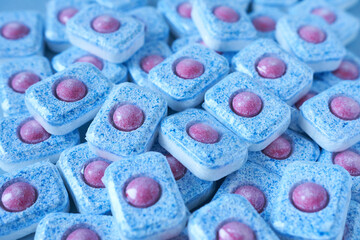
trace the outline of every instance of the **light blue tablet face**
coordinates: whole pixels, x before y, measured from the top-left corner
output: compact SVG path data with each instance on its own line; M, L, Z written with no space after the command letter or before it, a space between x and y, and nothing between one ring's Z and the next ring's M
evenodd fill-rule
M42 33L43 29L43 23L40 15L34 12L26 11L18 11L16 12L1 12L0 17L0 28L2 28L7 24L13 22L18 22L24 24L29 30L28 34L21 38L14 40L5 38L4 36L0 35L0 59L5 58L24 57L38 54L42 53L43 43L43 37Z
M160 13L156 8L148 6L140 8L138 8L130 12L129 15L139 20L145 24L145 42L160 41L168 42L169 32L169 27L166 22L162 15Z
M293 238L314 239L322 237L329 239L337 239L338 235L343 234L347 211L349 206L351 194L351 179L349 174L342 168L338 166L326 164L299 162L295 162L287 167L279 184L278 195L271 216L272 225L279 234L285 236ZM329 200L325 208L319 211L310 213L304 212L295 207L291 199L292 191L296 186L306 182L311 182L322 186L327 192ZM329 223L324 226L324 222Z
M52 60L52 65L55 70L59 72L64 70L73 64L79 61L83 61L88 62L94 64L94 63L99 64L96 67L100 70L103 75L108 78L111 83L115 84L119 84L127 80L127 68L122 64L115 64L99 58L95 56L88 52L76 47L71 47L65 51L55 56ZM86 61L83 59L89 59L92 61Z
M62 175L72 197L79 212L83 214L93 214L95 215L110 214L110 201L107 192L105 188L92 186L85 182L84 173L86 166L94 161L104 161L109 164L112 162L98 157L90 151L87 143L84 143L75 147L69 148L62 153L57 164L59 170Z
M79 134L77 130L65 135L60 136L52 135L47 139L41 142L34 144L27 143L21 140L20 133L20 129L23 124L33 119L28 113L14 117L4 118L0 120L0 130L2 134L0 136L0 148L4 150L0 155L0 166L3 170L8 171L21 168L39 161L42 161L47 159L55 163L58 159L59 156L62 151L79 143Z
M244 10L243 6L236 1L226 0L195 0L192 13L192 17L204 42L212 49L219 51L238 51L255 39L257 33L249 18ZM215 10L219 7L224 7L232 9L237 16L236 20L225 21L215 15Z
M262 150L264 151L250 152L249 155L249 161L256 163L270 171L278 175L282 176L286 167L291 164L295 161L305 161L316 162L320 154L320 151L318 145L310 139L288 129L281 137L291 145L290 154L285 158L277 159L272 156L265 154L267 149ZM276 145L276 141L274 147L277 146L281 147L281 145ZM269 148L271 147L269 144Z
M360 88L360 82L344 81L311 98L300 107L300 114L299 125L317 144L329 151L343 151L360 141L360 120L359 118L352 120L343 120L332 113L329 106L331 102L335 97L342 96L348 97L360 103L360 98L359 94Z
M281 178L277 175L263 168L257 164L250 162L246 162L242 168L231 174L227 176L222 184L214 196L213 201L218 198L225 194L234 194L240 187L249 186L255 187L262 192L265 198L265 204L263 208L259 209L258 213L263 217L266 222L270 222L270 213L277 195L278 183Z
M164 99L161 98L160 95L148 89L136 85L132 83L124 83L115 87L110 94L97 115L91 124L86 134L86 138L90 145L90 149L95 152L98 156L114 161L123 157L134 156L148 151L151 147L157 132L160 121L167 113L167 105ZM133 131L123 131L116 128L113 122L113 115L115 110L120 106L125 105L125 104L136 105L143 113L145 118L141 126Z
M134 18L126 16L119 12L95 4L87 7L77 14L67 22L66 26L69 39L72 44L97 56L114 63L121 63L127 61L144 43L144 24ZM119 25L117 29L114 28L114 31L102 33L93 29L93 20L102 16L110 16L115 22L117 21Z
M126 11L134 9L139 7L144 6L147 4L148 0L124 0L120 1L116 0L96 0L97 2L98 3L112 9L120 11Z
M240 168L245 162L247 158L247 144L226 128L207 112L199 109L189 109L179 113L169 116L162 121L159 136L159 143L195 175L201 179L209 181L215 181L223 177ZM204 124L215 130L218 135L217 141L213 143L206 143L196 140L189 135L189 128L196 124Z
M185 172L183 176L180 175L180 178L175 178L176 182L185 204L190 211L200 206L212 195L215 190L215 182L201 180L184 167L185 168ZM151 150L154 151L159 152L164 155L167 159L173 157L172 155L163 148L157 143L153 147ZM174 169L172 169L173 174L176 169L176 165ZM172 168L171 163L170 166ZM169 159L168 162L169 164Z
M353 201L351 201L347 218L344 236L344 239L349 240L356 240L360 234L360 203Z
M282 49L281 47L272 40L268 39L259 39L243 49L232 58L232 65L234 69L240 72L243 72L251 76L275 95L290 105L294 104L297 101L310 90L313 80L313 72L310 67ZM258 70L258 65L260 61L268 57L275 58L283 62L286 66L285 72L280 77L274 78L267 78L260 74Z
M149 152L129 159L123 159L110 165L105 172L103 179L109 194L111 203L112 213L118 223L122 236L126 239L142 238L143 239L150 237L164 239L177 236L184 229L187 219L188 213L169 166L166 159L161 153ZM130 182L139 177L145 177L150 178L159 184L161 189L159 199L153 204L147 207L142 208L136 207L128 202L126 191L127 186Z
M147 57L155 56L160 57L164 59L170 56L172 53L169 47L165 42L161 41L156 41L154 42L148 43L143 46L137 53L135 53L127 63L127 65L133 81L137 84L141 86L149 86L149 82L148 77L149 73L145 70L142 67L142 61L145 61Z
M181 37L190 36L195 34L198 32L191 18L192 17L185 17L180 15L178 11L179 6L182 4L188 4L192 5L192 1L182 0L160 0L158 3L158 10L163 14L167 21L173 34L177 37Z
M284 132L289 125L291 116L289 106L278 98L265 89L256 81L247 75L243 73L236 72L229 75L209 90L207 92L205 96L204 108L228 128L250 144L249 151L258 151L263 149ZM250 118L237 115L233 110L231 102L236 94L241 92L250 92L255 94L262 100L262 108L259 114Z
M273 231L245 198L235 194L224 194L218 198L193 213L189 219L188 228L190 239L199 240L212 240L217 238L219 229L228 222L239 222L248 226L253 232L256 239L278 240L279 239Z
M206 91L226 75L229 71L228 61L223 57L219 55L212 50L198 44L194 44L183 49L174 54L152 69L149 74L148 79L150 83L150 88L160 92L167 101L170 108L176 111L180 111L190 107L194 107L198 105L203 101L203 97ZM176 71L177 64L185 59L195 60L203 66L203 73L200 75L190 79L185 79L179 76Z
M325 83L331 86L332 86L340 82L349 80L350 81L359 81L360 79L360 58L358 57L354 54L348 51L341 64L339 68L334 71L330 72L319 73L314 76L319 79Z
M54 75L32 86L26 91L25 102L29 111L34 117L49 132L53 134L62 135L74 130L93 118L105 100L110 91L112 86L106 77L104 77L96 67L92 65L83 63L78 63L71 66L65 70ZM68 102L61 100L57 95L57 88L62 81L68 80L69 79L74 79L83 83L86 88L86 95L80 100Z
M68 195L59 173L54 165L48 162L43 162L41 163L37 163L14 172L0 175L0 190L2 195L5 188L16 182L24 182L29 184L36 189L36 202L23 211L17 212L12 212L6 211L2 206L0 209L0 239L17 239L27 235L35 231L37 225L40 221L46 215L53 212L59 212L68 211L69 205Z
M257 36L260 38L268 38L274 40L275 40L275 29L277 21L283 16L286 14L282 11L278 9L269 7L270 8L265 8L256 11L256 10L250 13L249 16L254 26L257 31ZM266 23L265 27L260 25L255 24L259 22L260 24L261 22ZM275 24L272 29L272 24ZM264 18L264 20L260 19Z
M35 74L40 81L46 78L52 74L52 71L49 62L46 58L39 56L29 57L10 61L1 65L0 66L0 85L1 107L3 111L4 116L13 116L18 114L27 112L24 100L25 92L20 92L11 87L12 81L17 74L21 74L24 72L28 72L32 74Z
M337 6L331 5L325 0L316 1L306 0L290 9L289 13L292 14L297 15L312 14L324 19L329 25L331 29L337 36L341 42L345 45L349 43L356 38L359 30L360 26L359 20L355 17L348 13L339 9ZM327 18L321 16L322 14L326 14Z
M360 202L360 176L357 176L357 174L353 174L352 177L352 199L356 201ZM323 163L330 164L334 164L335 157L340 153L325 151L327 150L323 149L319 158L318 162ZM346 150L344 151L349 151L356 154L360 154L360 144L358 143ZM356 164L356 163L357 162L353 163Z
M276 38L280 45L288 52L292 53L302 61L306 63L313 68L314 72L322 72L335 70L339 66L340 62L346 54L346 50L336 36L332 31L327 23L322 19L316 16L310 15L303 15L299 16L293 15L289 15L279 19L276 29ZM309 42L300 37L299 31L302 27L313 27L322 32L318 35L325 35L322 40L319 36L318 43Z
M115 240L119 239L120 233L117 225L113 217L109 216L96 216L80 214L58 213L52 213L43 218L39 224L36 230L36 234L34 240L57 239L64 239L70 235L70 234L78 229L84 228L93 231L100 239L104 239Z
M66 34L66 22L64 22L60 16L65 14L68 12L75 13L81 10L83 7L92 2L91 0L80 1L74 0L52 0L48 2L46 10L46 22L45 39L48 45L51 49L56 52L60 52L72 46L71 45Z

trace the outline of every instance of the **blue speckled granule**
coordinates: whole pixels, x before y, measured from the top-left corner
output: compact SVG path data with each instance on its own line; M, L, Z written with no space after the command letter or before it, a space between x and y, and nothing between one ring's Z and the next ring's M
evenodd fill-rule
M351 201L346 222L346 224L344 238L342 239L347 240L357 240L360 235L360 203L353 201Z
M276 235L246 199L241 196L234 194L223 194L218 198L193 213L189 219L188 228L190 239L195 240L212 240L217 239L217 232L220 226L231 221L238 221L246 225L252 229L256 236L256 239L276 240L280 239Z
M62 153L57 164L59 170L62 175L72 197L79 212L83 214L93 214L95 215L110 214L110 203L106 188L94 188L87 184L84 180L83 172L87 164L95 160L101 160L110 163L109 161L98 157L90 151L87 143L85 143L69 148Z
M351 196L351 177L342 167L334 165L304 162L303 161L293 163L287 167L279 184L278 193L277 198L271 216L272 227L284 238L295 239L323 239L334 240L338 238L343 232ZM290 199L292 189L298 184L305 182L313 182L324 187L329 195L329 201L326 207L320 211L312 213L302 212L295 207Z
M122 1L116 0L96 0L97 2L98 3L112 9L119 11L126 11L140 7L146 5L148 0L120 0Z
M162 154L154 152L149 152L127 159L123 159L112 164L106 169L103 181L109 193L112 212L118 223L123 239L145 239L151 237L155 239L166 239L177 236L184 229L188 216L188 212L177 186L174 178L166 159ZM161 198L153 205L146 208L136 208L129 204L124 196L124 189L130 180L139 176L144 176L152 178L161 186Z

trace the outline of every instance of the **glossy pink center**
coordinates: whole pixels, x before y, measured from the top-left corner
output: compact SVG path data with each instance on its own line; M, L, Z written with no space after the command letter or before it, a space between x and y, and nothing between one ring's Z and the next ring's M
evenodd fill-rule
M331 24L335 22L337 18L336 14L330 10L326 8L315 8L317 9L313 9L311 13L318 16L322 17L327 23Z
M82 99L86 96L87 92L87 88L85 84L81 81L76 79L73 79L69 78L71 79L66 79L61 81L56 87L56 94L57 98L63 101L68 102L74 102L78 101Z
M126 104L118 107L115 111L113 115L113 124L114 122L116 128L122 131L126 131L127 132L135 130L140 127L143 123L145 118L143 111L138 107L134 105L130 104Z
M159 199L161 195L161 190L160 186L154 179L147 177L139 177L134 179L128 184L126 188L125 193L127 200L132 206L140 208L146 208L151 206L155 204Z
M343 61L342 61L339 67L339 68L332 72L335 76L343 80L354 80L358 78L359 78L359 66L353 62L351 61L345 60Z
M220 20L224 22L230 23L234 23L236 22L240 19L240 15L233 9L229 7L225 6L219 6L214 9L213 14Z
M276 57L265 57L259 61L256 67L256 69L258 73L261 77L271 79L275 79L279 78L285 74L286 70L286 64L280 59Z
M327 206L329 199L328 193L327 192L325 188L318 184L311 182L307 182L297 186L293 191L291 195L291 198L293 203L295 207L301 211L310 213L317 212L323 209Z
M192 4L188 2L184 2L182 3L177 7L177 11L180 16L184 18L191 18Z
M102 181L102 178L106 169L110 164L108 162L101 160L95 160L97 161L93 161L86 165L83 175L86 183L92 187L97 188L105 188L105 186Z
M198 61L197 61L193 59L187 58L180 61L176 64L175 71L176 75L181 78L186 79L194 79L200 77L204 72L204 68L203 64Z
M116 19L110 16L106 15L102 15L95 18L92 22L92 27L96 32L103 33L112 33L118 30L119 29L121 25L119 21Z
M252 229L248 226L240 222L234 221L227 223L221 227L218 231L217 238L219 240L256 240L256 238L255 234Z
M257 115L261 112L263 105L262 101L259 96L251 92L239 92L232 100L232 108L235 113L240 116L249 118L253 117Z
M26 90L32 85L40 81L40 78L35 74L31 72L20 72L11 77L10 84L12 89L16 92L21 93L25 93Z
M218 142L219 138L219 133L212 127L207 124L203 123L196 123L189 128L188 133L190 137L196 141L207 144L212 144Z
M92 64L101 71L102 69L103 71L103 61L96 57L91 55L87 55L89 56L85 56L81 57L74 62L92 63L90 64Z
M350 150L347 150L336 154L334 158L334 164L340 165L341 166L349 172L351 176L360 176L360 156L359 154L355 152Z
M51 135L35 120L30 120L26 122L20 127L20 129L19 134L22 141L29 144L36 144L44 141L48 139Z
M58 14L58 20L61 24L65 25L78 11L76 8L70 7L68 8L62 9Z
M157 55L150 55L141 59L140 66L143 71L147 73L149 73L151 69L158 65L159 64L164 60L164 57Z
M165 156L170 166L172 172L175 179L175 180L179 180L186 174L187 170L176 158L169 154Z
M305 41L310 43L317 44L324 42L326 39L326 33L319 28L314 26L308 25L300 28L298 31L299 36Z
M264 194L261 190L254 186L248 185L246 185L238 187L234 193L242 196L248 200L251 204L257 211L259 213L260 213L264 210L266 202L266 198Z
M337 117L343 120L354 120L358 118L360 114L360 106L358 102L353 99L349 97L343 96L338 96L340 97L335 97L330 103L330 111Z
M30 29L25 25L19 22L12 22L5 24L1 29L1 35L5 38L11 40L15 40L20 39L28 35L30 31Z
M6 210L12 212L18 212L23 211L32 206L36 201L37 196L35 188L29 184L25 182L16 182L7 187L3 192L1 198L2 204L5 209Z
M93 231L87 228L78 228L72 232L67 236L66 240L100 240L99 236Z
M273 19L267 16L258 16L260 17L255 17L252 21L253 24L257 31L262 32L270 32L275 30L276 25L276 21Z
M288 139L282 136L280 136L263 150L262 149L262 153L269 157L273 159L282 160L286 159L286 158L290 157L292 150L292 145Z

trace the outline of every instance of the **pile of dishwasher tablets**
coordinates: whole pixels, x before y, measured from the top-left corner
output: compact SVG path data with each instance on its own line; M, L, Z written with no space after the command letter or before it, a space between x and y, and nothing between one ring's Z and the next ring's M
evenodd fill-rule
M360 240L360 58L347 50L345 46L356 38L360 27L358 18L346 12L357 0L158 0L49 0L45 18L33 11L0 12L0 96L3 115L0 124L0 240L14 240L33 234L35 240L138 240L142 239L239 240ZM50 61L43 56L45 44L55 55ZM86 132L85 141L79 132Z

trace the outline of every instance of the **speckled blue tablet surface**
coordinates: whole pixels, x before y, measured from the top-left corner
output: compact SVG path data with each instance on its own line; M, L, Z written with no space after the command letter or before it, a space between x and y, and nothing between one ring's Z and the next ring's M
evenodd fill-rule
M184 229L187 219L188 213L169 166L166 159L161 153L149 152L129 159L123 159L110 165L106 170L103 180L110 197L112 212L118 223L123 239L143 239L151 237L155 239L166 239L177 236ZM161 195L159 200L152 206L145 208L137 208L129 204L124 196L124 189L131 179L141 176L152 177L161 187Z
M352 176L352 198L360 203L360 176ZM327 150L323 149L319 158L318 162L328 164L334 164L334 159L337 153L333 152L325 151ZM354 151L353 152L360 154L360 143L358 143L346 150Z
M159 136L159 143L195 175L201 179L212 181L218 180L223 177L238 169L244 164L247 159L247 144L236 135L225 127L206 111L198 109L188 109L182 112L172 115L166 118L162 121ZM204 123L215 129L219 135L219 140L213 144L208 144L199 142L190 137L187 131L192 125L198 123Z
M117 63L121 63L127 61L144 43L145 34L144 33L144 24L134 18L125 16L121 13L95 4L85 8L68 21L66 25L66 29L70 42L74 45L106 60ZM117 31L105 34L97 32L92 28L91 23L95 17L107 15L112 17L119 21L121 26Z
M345 80L339 78L331 72L325 72L323 73L319 73L314 76L327 84L331 86L343 81ZM347 51L347 53L343 60L343 61L347 61L351 62L357 66L360 72L360 58L351 52ZM350 80L351 81L359 81L360 79L360 73L359 75L356 79Z
M52 71L49 62L46 58L39 56L33 56L20 59L16 59L0 65L0 89L1 107L3 111L3 115L6 116L16 115L17 114L27 112L24 100L24 93L20 93L15 91L10 85L11 78L16 74L22 72L30 72L36 74L41 80L51 75Z
M181 49L189 45L191 45L195 43L200 43L200 45L202 41L201 36L197 35L192 36L177 39L172 43L171 47L174 52L178 52ZM230 64L232 57L238 52L216 52L219 54L225 57L228 61ZM204 42L203 44L205 44Z
M93 65L85 63L77 63L72 65L65 70L55 74L32 86L26 91L25 98L26 105L29 111L34 117L50 133L62 135L74 130L93 118L105 100L111 89L111 85L107 78L103 76L99 70ZM54 93L57 85L63 80L71 78L82 81L87 86L87 92L85 97L75 102L66 102L57 98Z
M148 79L150 83L150 87L155 90L160 92L167 101L169 107L176 111L180 111L190 107L194 107L198 105L203 101L203 97L206 91L213 85L222 79L229 71L229 65L226 59L210 49L198 44L195 44L182 49L166 59L161 63L152 69L149 73ZM184 79L176 75L174 68L179 61L186 58L190 58L199 62L204 66L204 73L199 77L192 79Z
M277 175L263 168L257 164L250 162L246 162L242 168L233 173L226 177L224 181L214 196L213 201L225 194L231 193L233 194L238 188L242 186L247 185L253 186L261 190L264 195L266 200L265 207L260 214L266 222L270 222L270 216L276 196L277 196L278 184L280 177Z
M336 20L331 24L329 24L330 27L337 36L341 42L345 45L349 43L355 39L358 33L360 26L359 19L333 5L329 5L325 0L319 0L315 1L311 0L306 0L296 5L290 9L289 13L294 15L298 15L311 14L313 10L322 8L330 11L336 16ZM321 18L320 16L317 17Z
M120 11L126 11L139 7L144 6L147 4L148 0L120 0L122 1L116 0L96 0L98 3L107 7L110 8Z
M263 7L267 7L282 8L286 8L291 6L297 3L299 1L297 0L253 0L254 4L257 5L261 5Z
M14 117L4 118L0 120L0 149L2 149L0 156L0 166L3 170L8 171L21 168L35 162L47 159L55 163L58 159L59 156L62 151L79 143L79 134L77 130L62 136L51 135L47 140L36 144L29 144L22 141L19 136L19 132L20 126L32 118L28 113L23 115L19 115Z
M59 52L64 50L71 46L71 45L66 34L66 25L61 23L58 18L59 14L63 9L72 8L76 9L80 11L83 7L92 2L92 0L86 0L82 1L76 0L52 0L47 3L46 22L45 39L49 47L54 51Z
M224 224L231 221L238 221L246 225L252 229L255 234L257 239L277 240L279 239L247 200L241 196L234 194L223 194L218 198L193 213L189 220L188 229L190 239L195 240L212 240L217 238L217 230Z
M329 151L341 151L350 147L360 141L360 118L350 121L341 119L332 114L329 107L330 101L337 96L346 96L353 99L359 103L360 99L359 91L360 91L360 81L351 82L353 81L343 81L312 98L305 102L300 108L300 112L299 125L317 144Z
M229 0L195 0L192 12L192 17L204 42L211 48L218 51L238 51L255 39L257 33L249 18L241 5L237 1ZM233 23L225 22L219 19L214 15L213 10L219 6L225 6L233 9L239 16L239 20Z
M35 231L36 226L45 215L49 213L56 212L68 211L69 205L68 195L59 173L54 165L48 162L44 162L40 163L37 163L14 172L0 175L0 192L4 191L6 187L15 182L23 181L33 186L37 192L37 197L36 201L32 206L21 212L8 212L1 208L0 209L0 239L16 239L22 237Z
M350 204L349 210L346 222L346 228L344 236L344 240L357 240L357 239L360 235L360 203L353 201L351 201Z
M88 52L76 47L72 47L67 50L55 56L52 60L52 64L53 68L57 71L62 71L72 65L78 59L85 56L95 56ZM102 63L103 68L101 69L101 73L106 77L114 84L118 84L127 81L127 68L122 64L118 64L112 63L102 59L98 58Z
M317 144L307 137L290 130L287 130L282 136L290 142L292 148L291 151L291 155L285 159L280 160L276 159L272 159L272 158L264 154L262 151L252 152L249 153L249 161L256 163L274 173L282 176L286 167L295 161L305 161L316 162L320 154L320 150Z
M148 151L151 147L155 137L161 120L167 113L167 105L164 99L157 94L150 90L136 85L132 83L122 83L114 88L110 94L92 123L91 124L86 134L86 138L92 148L91 149L96 152L97 155L110 160L116 160L122 157L130 156L134 156ZM113 126L112 117L113 113L117 107L124 104L133 104L140 108L144 113L145 119L142 125L134 131L127 132L119 130Z
M39 54L41 53L43 46L43 34L42 36L43 28L43 23L41 17L38 13L30 11L18 11L14 12L0 12L0 29L4 25L10 22L20 22L26 25L30 29L29 34L22 38L15 40L5 39L0 33L0 59L5 58L24 57Z
M95 188L87 184L84 179L83 173L86 165L95 160L101 160L110 163L109 161L98 157L90 151L87 143L84 143L75 147L69 148L62 153L57 164L59 170L62 175L72 197L79 212L83 214L91 214L98 215L110 213L110 201L107 192L105 188Z
M286 14L282 11L278 9L274 8L268 8L264 7L263 9L257 10L254 11L249 14L249 16L252 21L257 18L260 17L268 17L274 21L276 23L281 17L285 15ZM275 28L273 31L269 31L265 32L257 30L257 36L260 38L269 38L275 40Z
M190 36L198 33L198 31L193 22L191 18L185 18L178 14L177 10L179 5L185 2L191 2L193 1L177 0L159 0L158 5L158 10L163 14L167 21L168 25L169 25L172 32L176 37L181 37Z
M299 16L291 15L287 15L279 20L276 27L276 39L285 50L292 53L302 61L312 67L315 72L331 71L336 69L347 52L340 41L330 28L326 21L316 16L310 15L303 15ZM307 42L300 37L298 33L299 28L308 25L313 26L322 30L326 34L326 38L322 43L315 44Z
M47 240L45 239L61 240L65 239L69 234L79 228L85 228L89 229L93 231L98 235L99 239L110 240L118 240L120 235L118 227L114 220L114 218L110 216L94 216L81 214L57 213L53 213L47 215L39 224L36 230L36 234L34 240Z
M188 170L186 168L186 172L184 176L176 181L177 184L185 204L189 210L193 210L194 208L198 207L206 201L207 201L211 194L212 195L215 190L215 183L210 181L205 181L198 178ZM151 151L159 152L164 155L168 155L173 156L169 153L157 143L152 147Z
M349 174L342 167L334 165L316 163L302 162L295 162L287 167L279 184L278 195L271 216L272 225L280 235L293 239L339 239L338 236L343 233L347 212L349 206L351 194L351 179ZM295 207L290 199L292 189L297 185L305 182L313 182L320 185L325 188L329 196L329 201L326 207L320 211L312 213L302 212Z
M242 138L251 144L249 150L254 151L258 151L264 148L284 132L288 127L290 123L291 114L289 106L278 98L265 89L256 81L244 73L235 72L229 75L213 87L206 93L203 107L214 116L222 123ZM237 92L248 91L254 93L260 97L263 103L263 107L261 111L257 116L250 118L242 117L233 112L231 105L232 98Z
M169 35L169 27L166 22L164 18L156 8L150 6L146 6L146 7L137 8L129 13L130 15L131 16L139 20L145 24L145 40L146 42L157 41L163 41L167 42Z
M162 57L165 58L169 57L172 53L169 47L165 42L161 41L154 41L156 42L151 42L146 44L135 54L132 57L127 63L127 65L133 81L137 84L141 86L147 86L149 85L148 74L141 67L141 60L146 57L152 55L157 55Z
M313 72L310 67L282 49L279 45L272 40L268 39L259 39L246 47L234 56L232 60L232 65L235 70L248 74L270 91L284 101L290 105L294 104L298 100L310 90L313 80ZM274 57L280 59L286 64L286 73L280 77L275 79L264 78L257 72L257 65L260 60L266 57Z

